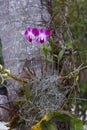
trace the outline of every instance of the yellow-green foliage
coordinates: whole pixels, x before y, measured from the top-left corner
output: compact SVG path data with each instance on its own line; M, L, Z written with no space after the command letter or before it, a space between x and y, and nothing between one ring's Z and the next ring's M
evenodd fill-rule
M32 130L57 130L57 126L56 121L58 124L58 120L60 123L61 121L66 122L66 120L69 125L70 130L83 130L83 124L81 120L76 117L78 116L71 114L67 113L69 112L61 111L56 111L54 112L49 112L42 118L40 122L39 122L34 126L32 126Z

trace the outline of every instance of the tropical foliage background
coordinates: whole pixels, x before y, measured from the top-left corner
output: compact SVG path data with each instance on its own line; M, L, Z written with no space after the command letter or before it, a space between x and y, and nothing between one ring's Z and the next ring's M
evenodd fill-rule
M59 33L59 27L62 26L63 30L63 38L65 42L65 44L67 44L71 47L73 46L77 51L78 49L79 55L78 53L79 57L77 64L84 64L82 65L87 66L87 14L86 16L87 8L87 1L85 0L73 0L69 1L65 0L58 0L60 1L54 0L53 5L53 11L55 16L54 17L54 23L56 27L57 32ZM79 85L79 90L76 95L76 100L73 100L72 105L74 104L75 106L75 114L76 114L80 117L85 121L87 120L86 116L87 106L87 69L84 70L80 72ZM65 9L64 10L65 5L65 3L67 7L68 5L68 12L67 16L66 21L64 21L64 17ZM65 27L64 25L65 23Z

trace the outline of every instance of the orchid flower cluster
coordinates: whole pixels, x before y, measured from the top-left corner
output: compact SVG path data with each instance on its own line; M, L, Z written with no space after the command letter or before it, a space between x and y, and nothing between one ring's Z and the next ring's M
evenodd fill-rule
M34 42L36 43L45 44L43 43L49 44L49 39L51 32L50 30L46 30L42 28L41 29L33 28L28 27L25 32L24 35L25 33L26 38L29 42L34 43Z

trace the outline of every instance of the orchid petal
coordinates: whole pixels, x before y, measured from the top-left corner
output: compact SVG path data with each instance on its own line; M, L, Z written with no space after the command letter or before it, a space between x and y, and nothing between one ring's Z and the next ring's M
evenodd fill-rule
M50 36L50 30L45 30L45 34L46 36Z
M24 34L27 35L28 35L28 31L26 30Z
M38 36L39 34L39 30L36 28L32 28L32 32L34 36Z
M32 42L32 38L28 37L26 37L27 41Z
M44 43L44 39L40 39L40 43L43 44Z
M42 28L38 31L41 33L44 33L45 30Z
M31 30L30 27L28 27L25 32L24 34L27 35L28 35L28 34L30 31Z
M46 39L46 43L49 44L49 41L47 37Z
M27 31L30 31L32 29L29 27L28 26Z

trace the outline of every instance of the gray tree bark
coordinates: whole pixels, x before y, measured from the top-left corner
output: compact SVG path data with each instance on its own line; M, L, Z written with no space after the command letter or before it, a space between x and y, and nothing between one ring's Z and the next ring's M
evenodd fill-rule
M0 0L0 37L2 41L2 48L4 60L4 64L5 68L10 69L12 73L18 75L20 74L22 70L26 59L32 60L32 56L36 57L36 53L38 53L38 49L35 50L34 45L29 44L26 40L23 33L29 25L32 27L40 27L45 26L48 21L49 21L50 15L48 12L47 7L42 5L40 0ZM9 81L8 86L8 95L11 101L12 100L16 97L16 95L15 88L16 90L18 86L17 82L13 81ZM45 0L44 3L46 3Z

